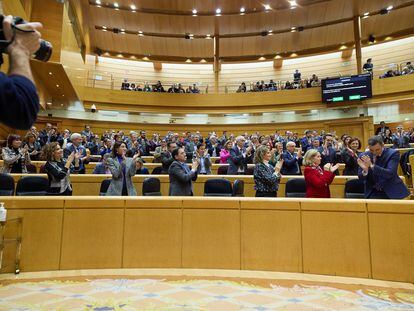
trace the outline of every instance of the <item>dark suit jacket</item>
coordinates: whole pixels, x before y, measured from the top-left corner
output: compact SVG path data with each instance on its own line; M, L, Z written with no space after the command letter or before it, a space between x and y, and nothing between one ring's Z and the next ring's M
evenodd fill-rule
M244 157L243 158L243 153L245 153L246 148L243 147L242 151L241 153L239 149L236 145L234 147L230 149L230 156L227 160L227 161L229 165L227 173L229 175L237 175L238 173L238 168L243 167L245 173L247 170L247 165L250 160L252 157L252 155Z
M68 158L72 152L75 152L76 154L76 149L74 145L72 144L70 144L70 145L65 148L67 149L64 149L64 158ZM80 160L79 161L79 174L85 174L85 165L84 161ZM81 145L77 148L80 152L81 150L81 156L82 158L86 156L86 150L84 146Z
M366 176L362 175L362 170L360 167L358 174L359 178L364 181L365 189L365 197L369 198L374 191L376 186L382 189L390 199L403 199L409 195L409 191L397 173L399 163L400 155L398 151L389 148L385 148L381 156L377 158L373 169L370 168ZM373 162L373 156L371 152L367 152L361 155L368 155Z
M355 155L351 154L348 149L343 149L341 152L341 157L342 161L345 165L345 168L343 172L343 175L348 175L346 176L353 175L358 175L358 172L359 166L357 162L358 156L360 155L360 151Z
M380 127L376 129L375 135L378 135L382 133L385 133L386 130L390 128L387 126L386 125L383 129Z
M169 170L170 165L172 164L174 160L170 152L162 152L161 154L162 172L165 174L167 174Z
M169 174L170 185L169 190L169 196L192 196L193 194L192 185L192 181L195 181L197 178L197 172L191 171L187 164L182 163L175 160L171 165L168 172ZM187 170L183 167L186 166Z
M301 171L300 167L302 164L302 157L301 159L297 159L297 155L298 154L294 153L293 157L291 153L286 151L281 155L281 159L285 160L284 161L280 173L283 175L301 175Z
M333 165L337 164L338 163L338 159L339 157L336 150L334 148L330 147L328 147L329 153L328 155L324 154L324 150L323 146L322 146L318 148L318 150L321 155L321 160L320 167L322 168L326 165L324 164L330 163ZM335 173L335 175L339 175L339 171L337 170L333 173Z
M407 135L397 136L397 134L394 134L392 137L393 144L393 148L409 148L410 146L410 137Z

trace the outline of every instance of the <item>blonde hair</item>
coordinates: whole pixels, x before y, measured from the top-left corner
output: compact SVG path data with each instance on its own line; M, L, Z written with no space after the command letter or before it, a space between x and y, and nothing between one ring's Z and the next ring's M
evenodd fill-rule
M318 150L314 149L309 149L305 154L303 160L303 165L306 166L312 166L314 163L314 159L319 152Z
M263 161L263 157L268 151L269 153L269 148L265 145L260 145L256 150L254 154L254 162L255 164L262 163Z
M54 153L60 146L57 142L53 142L49 144L46 144L43 148L43 156L46 161L55 161L54 157Z

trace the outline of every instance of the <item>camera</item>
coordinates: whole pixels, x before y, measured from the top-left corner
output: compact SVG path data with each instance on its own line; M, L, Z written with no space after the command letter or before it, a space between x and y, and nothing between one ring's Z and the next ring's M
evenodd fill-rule
M39 61L47 62L50 58L52 54L52 45L49 41L41 40L40 44L40 48L38 49L34 55L34 59L41 60ZM2 27L3 25L4 16L0 14L0 53L6 53L6 50L11 41L6 41ZM12 28L14 32L18 31L25 32L32 32L19 29L15 26L28 23L20 17L13 17Z

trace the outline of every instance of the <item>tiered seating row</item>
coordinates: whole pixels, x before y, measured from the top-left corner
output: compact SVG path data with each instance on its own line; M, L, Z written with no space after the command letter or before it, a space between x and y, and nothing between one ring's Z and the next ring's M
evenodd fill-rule
M149 197L126 198L100 197L67 198L61 197L2 197L9 212L9 218L23 216L23 230L21 268L23 272L45 270L124 268L204 268L262 270L310 273L414 282L414 247L414 203L410 201L392 201L288 199ZM14 255L10 244L6 250L6 263ZM11 237L15 228L9 227L5 235Z

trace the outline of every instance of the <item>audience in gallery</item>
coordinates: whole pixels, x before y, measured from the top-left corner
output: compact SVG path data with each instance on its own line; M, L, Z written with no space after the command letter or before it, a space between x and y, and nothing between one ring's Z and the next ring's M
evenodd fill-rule
M306 186L306 198L330 198L330 191L329 186L335 178L335 171L337 171L339 167L339 163L335 165L331 163L327 163L321 168L322 161L322 157L320 151L313 149L309 149L306 153L303 160L305 166L304 175Z
M283 164L283 159L277 162L274 167L270 162L273 155L269 147L265 145L261 145L256 149L254 159L255 166L253 175L254 175L255 188L256 192L256 197L276 197L278 189L281 176L280 172Z
M72 196L72 187L70 181L70 173L78 173L80 169L80 159L82 155L80 151L78 152L72 151L67 158L64 158L64 153L58 142L53 142L44 146L44 155L46 162L44 169L48 176L49 185L48 192L49 195L55 195Z
M193 85L189 85L187 89L184 89L181 83L175 83L170 86L167 91L165 89L160 80L156 82L158 83L151 85L147 82L145 82L142 88L141 85L133 83L129 83L127 79L124 79L124 81L121 85L121 90L129 91L152 92L158 92L165 93L163 92L174 93L191 93L196 94L200 93L200 90L196 83L193 83Z
M131 158L126 157L127 149L126 144L123 142L116 141L113 146L112 152L107 159L107 164L112 176L111 182L107 191L106 196L136 196L137 194L131 178L136 174L137 167L136 163L139 155L136 154Z
M407 198L410 194L409 190L398 175L398 168L400 157L399 151L384 147L384 144L380 136L373 136L368 141L368 146L369 150L360 156L357 161L359 168L358 175L360 180L364 181L365 198L370 199L402 199Z

